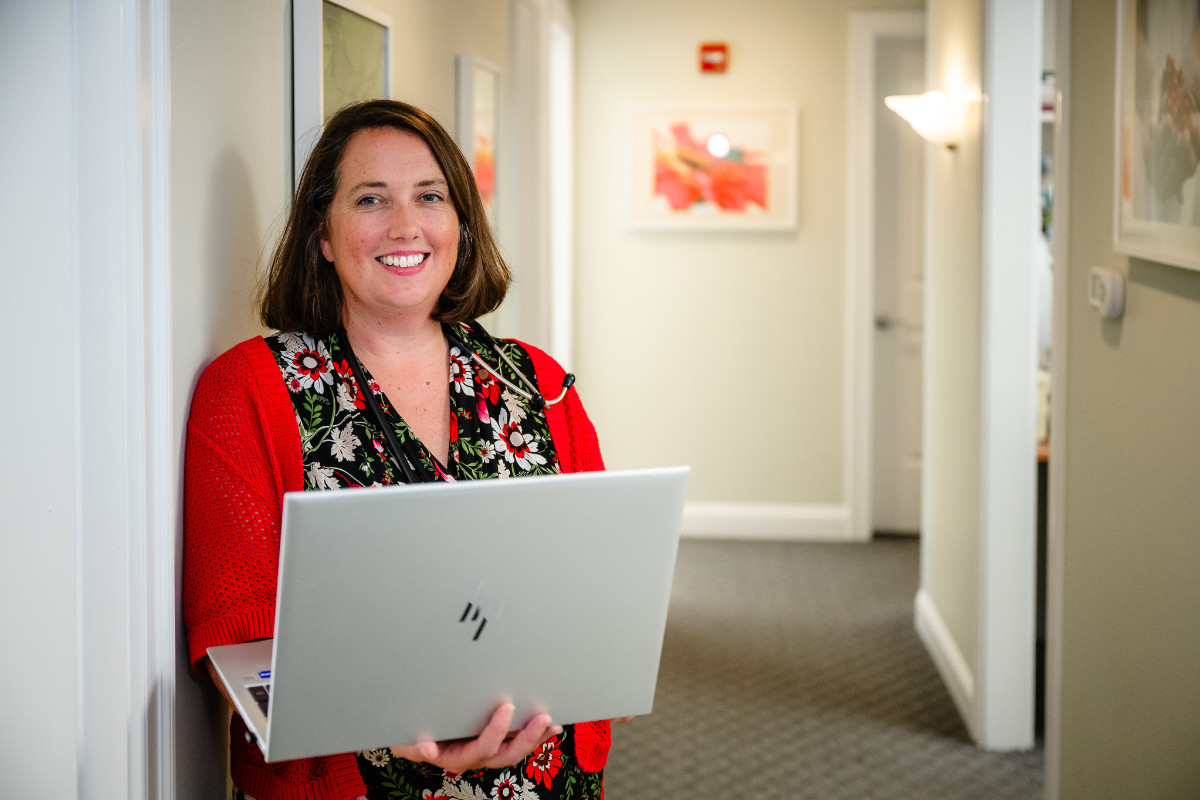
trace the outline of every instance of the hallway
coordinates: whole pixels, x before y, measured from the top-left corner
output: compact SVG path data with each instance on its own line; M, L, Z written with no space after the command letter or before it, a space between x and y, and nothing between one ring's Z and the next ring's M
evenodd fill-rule
M913 630L913 597L917 586L918 540L885 537L863 545L684 541L681 545L653 715L616 727L605 787L609 797L627 800L680 797L702 800L745 796L859 800L866 799L1036 800L1043 796L1043 759L1041 749L1025 753L987 753L974 746L930 658Z

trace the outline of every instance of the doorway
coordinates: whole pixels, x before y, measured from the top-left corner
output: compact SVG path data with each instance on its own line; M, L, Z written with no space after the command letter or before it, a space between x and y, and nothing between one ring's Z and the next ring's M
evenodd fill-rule
M853 454L847 477L853 539L869 540L876 532L914 534L920 532L924 262L924 144L896 115L886 111L882 100L886 95L921 93L925 78L924 12L860 12L851 16L850 74L848 260L848 357L851 390L847 452Z
M924 271L923 237L924 217L924 143L896 114L877 114L875 130L873 374L872 410L873 434L871 515L873 533L917 535L920 529L922 422L922 378ZM880 110L887 95L920 93L924 85L924 35L886 35L876 39L874 107Z

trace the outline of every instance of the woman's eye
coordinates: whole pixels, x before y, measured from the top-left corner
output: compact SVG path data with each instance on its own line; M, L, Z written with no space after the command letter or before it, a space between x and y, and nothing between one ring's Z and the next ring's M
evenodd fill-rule
M357 205L364 206L374 205L380 202L378 197L372 196L364 196L357 201Z
M435 192L431 192L425 194L421 196L421 200L425 202L437 202L443 199L441 195Z

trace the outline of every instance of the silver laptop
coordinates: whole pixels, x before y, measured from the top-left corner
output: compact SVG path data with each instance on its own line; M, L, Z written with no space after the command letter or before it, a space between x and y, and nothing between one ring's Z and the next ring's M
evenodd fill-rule
M274 640L209 648L208 654L268 762L477 735L501 701L515 703L514 726L545 710L559 724L650 713L653 702L689 467L675 467L351 490L296 492L285 494Z

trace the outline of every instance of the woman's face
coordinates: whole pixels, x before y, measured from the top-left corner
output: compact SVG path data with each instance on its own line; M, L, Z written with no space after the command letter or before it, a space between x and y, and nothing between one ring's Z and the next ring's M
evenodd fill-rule
M456 265L459 234L459 221L444 174L426 143L417 135L392 128L363 129L352 136L340 163L338 183L320 242L323 256L334 264L344 293L343 323L375 324L429 319Z

